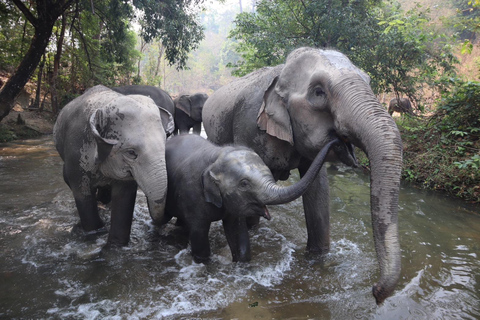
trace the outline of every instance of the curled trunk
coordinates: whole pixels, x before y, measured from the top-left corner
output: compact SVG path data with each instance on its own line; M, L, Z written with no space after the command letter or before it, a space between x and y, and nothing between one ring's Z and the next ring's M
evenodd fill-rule
M336 138L325 145L317 155L306 173L298 183L287 187L283 187L273 183L270 184L266 187L264 203L267 205L273 205L286 203L294 200L302 195L314 180L325 162L325 159L331 147L342 142L337 138Z

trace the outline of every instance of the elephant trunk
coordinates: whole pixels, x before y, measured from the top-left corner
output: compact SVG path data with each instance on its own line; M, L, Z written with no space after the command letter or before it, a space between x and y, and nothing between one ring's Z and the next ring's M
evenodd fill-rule
M157 159L156 165L150 165L150 169L145 169L146 166L140 168L133 173L134 178L137 182L140 188L144 193L147 199L147 202L150 215L152 219L155 223L161 223L164 217L166 200L167 184L166 164L164 158L162 159Z
M305 192L316 177L323 165L326 157L331 147L340 143L340 139L336 138L335 139L326 144L317 155L305 175L295 184L287 187L283 187L273 183L268 184L264 193L265 198L263 202L267 205L273 205L286 203L294 200L299 197Z
M350 78L347 84L339 85L339 96L347 98L341 100L334 115L337 133L349 139L366 153L370 161L371 173L371 211L374 241L380 270L380 279L373 287L373 293L378 304L382 303L393 291L400 277L401 263L401 258L398 231L398 201L402 163L402 144L399 131L394 121L380 104L367 84L359 80L354 83ZM349 107L341 110L341 105Z

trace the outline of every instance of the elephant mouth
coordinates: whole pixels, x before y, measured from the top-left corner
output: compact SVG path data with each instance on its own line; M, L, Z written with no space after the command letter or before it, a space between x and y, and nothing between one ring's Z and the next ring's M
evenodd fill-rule
M271 220L271 216L267 207L265 205L263 208L263 213L262 215L265 219L270 220Z

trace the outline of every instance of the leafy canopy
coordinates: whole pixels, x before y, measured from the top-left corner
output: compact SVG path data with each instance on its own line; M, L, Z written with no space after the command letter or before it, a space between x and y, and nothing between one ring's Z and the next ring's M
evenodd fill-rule
M232 72L239 77L261 67L283 63L287 54L295 48L302 46L309 46L321 48L334 48L344 53L357 65L371 75L373 91L394 91L398 94L403 93L414 99L420 82L432 85L442 72L453 71L452 65L455 61L446 42L430 26L428 16L418 7L406 13L402 12L399 5L385 5L381 1L369 0L282 0L274 1L262 0L258 2L257 13L243 13L237 16L234 28L228 36L237 40L236 50L243 59L228 66L237 68Z

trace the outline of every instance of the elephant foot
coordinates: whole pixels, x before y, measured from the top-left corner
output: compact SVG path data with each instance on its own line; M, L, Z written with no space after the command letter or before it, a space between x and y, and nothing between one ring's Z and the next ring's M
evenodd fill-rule
M192 256L195 263L199 264L201 263L206 264L210 262L210 258L209 256L207 257L195 255L192 252Z
M85 231L82 227L80 222L73 226L71 233L81 238L85 241L89 241L96 240L98 237L108 233L108 231L104 225L103 227L93 230L89 231Z
M329 247L311 247L307 246L307 254L313 257L316 256L323 256L329 253L330 249Z

